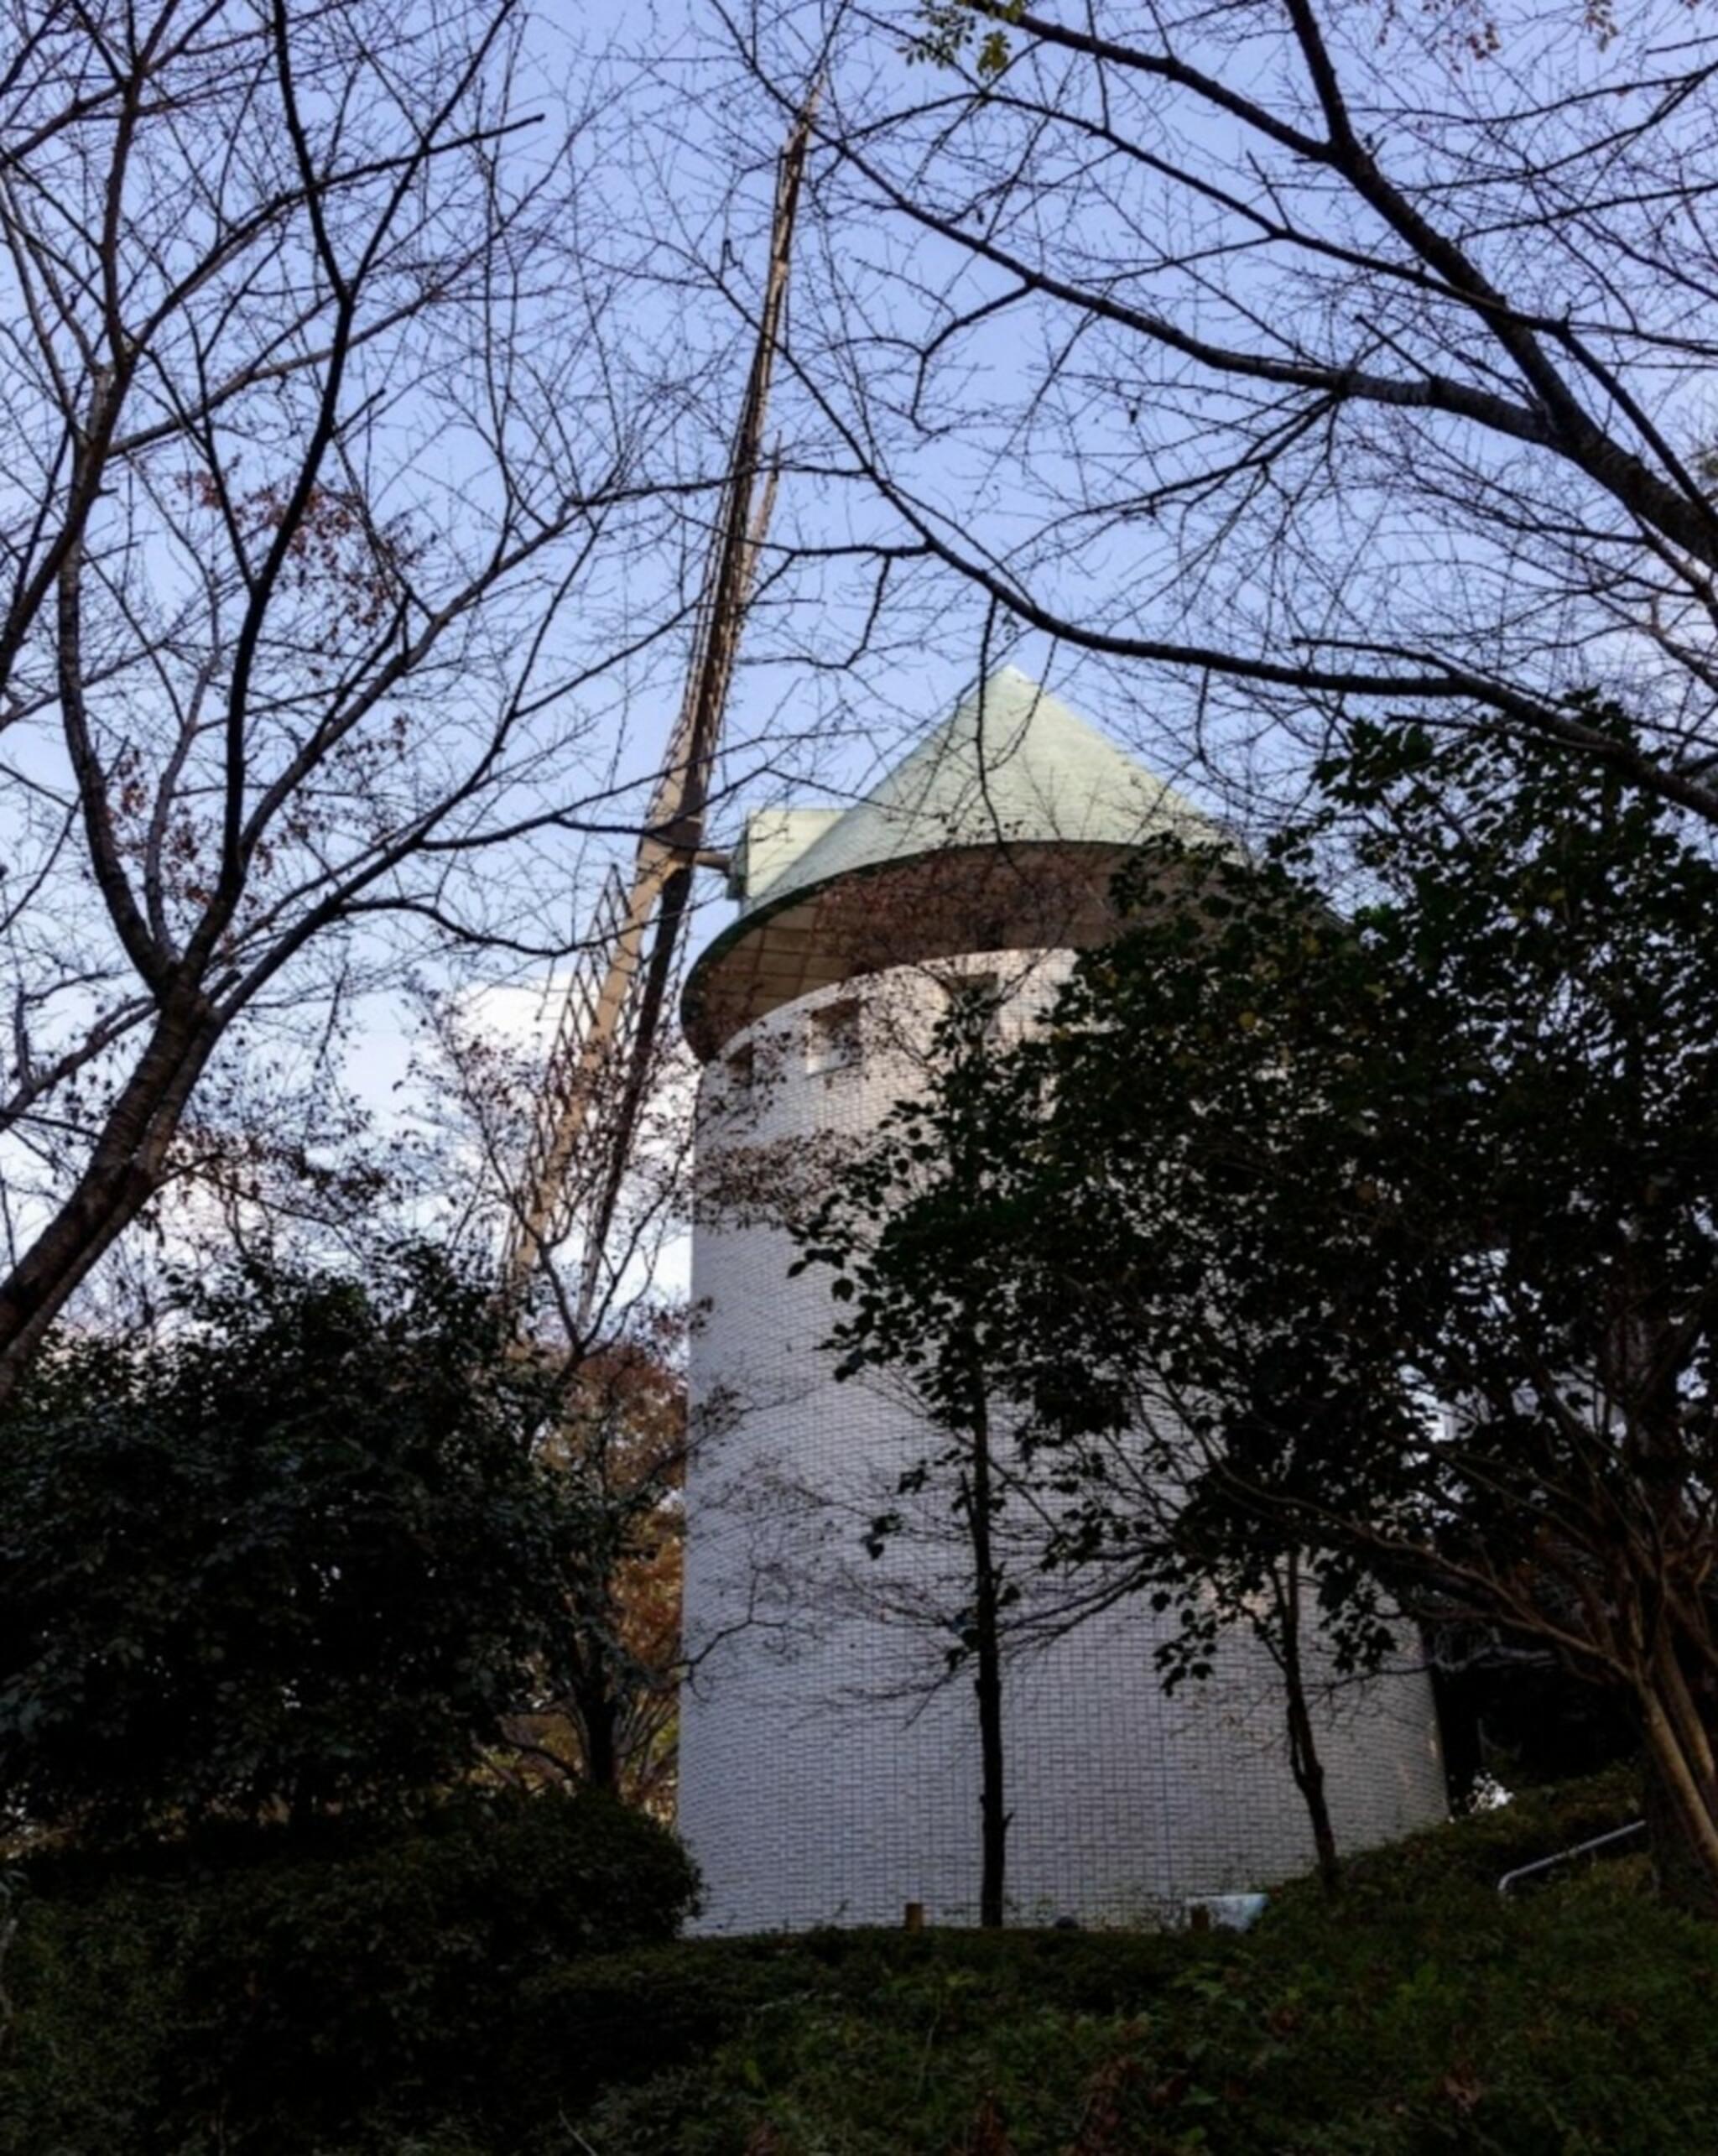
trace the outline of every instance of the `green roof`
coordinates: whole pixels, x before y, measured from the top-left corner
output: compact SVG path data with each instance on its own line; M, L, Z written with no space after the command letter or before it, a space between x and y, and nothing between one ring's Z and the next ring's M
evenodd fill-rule
M771 829L771 873L748 878L746 904L770 903L852 871L950 848L1057 840L1130 846L1170 829L1190 837L1216 837L1216 828L1189 800L1125 755L1077 712L1009 665L993 674L870 792L842 813L803 825L808 842L783 863L779 811Z

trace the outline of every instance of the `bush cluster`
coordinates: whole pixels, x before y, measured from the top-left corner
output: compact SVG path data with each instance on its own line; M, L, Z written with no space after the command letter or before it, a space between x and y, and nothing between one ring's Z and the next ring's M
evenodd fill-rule
M75 1334L55 1341L0 1423L0 1779L8 1815L87 1841L177 1833L187 1821L410 1810L473 1767L533 1688L532 1670L565 1622L566 1571L592 1531L567 1479L545 1470L540 1440L554 1426L555 1396L543 1372L511 1351L492 1295L430 1249L405 1247L370 1284L252 1263L212 1284L182 1283L161 1334L131 1342Z
M6 2156L1599 2156L1718 2148L1718 2055L1709 2039L1718 1984L1718 1930L1661 1904L1640 1856L1581 1869L1538 1891L1500 1899L1499 1873L1634 1815L1639 1792L1616 1773L1517 1803L1354 1861L1334 1906L1309 1883L1290 1884L1250 1934L858 1932L680 1943L669 1937L694 1894L690 1867L670 1836L601 1799L508 1797L288 1851L241 1843L164 1853L120 1878L85 1860L38 1867L9 1977L19 2018L0 2060L0 2151Z
M471 1797L409 1827L327 1832L275 1848L268 1836L156 1851L122 1873L77 1859L35 1868L9 1976L19 2015L13 2044L0 2054L0 2150L11 2156L100 2149L148 2156L262 2156L342 2145L394 2147L402 2137L476 2114L495 2132L536 2108L539 2091L508 2071L525 2002L541 1977L590 1955L668 1940L695 1903L695 1874L679 1843L648 1819L598 1794ZM577 2028L560 2033L556 2068L593 2087L601 2070L580 2054Z
M1642 1857L1581 1869L1538 1891L1501 1899L1498 1874L1638 1814L1639 1792L1625 1773L1550 1791L1354 1861L1335 1906L1309 1881L1278 1892L1261 1927L1247 1935L856 1934L779 1941L705 1942L587 1967L583 1980L653 2004L674 2041L655 2078L607 2093L580 2125L602 2156L939 2156L976 2149L994 2156L1405 2156L1450 2150L1518 2156L1637 2156L1718 2146L1718 2057L1705 2033L1718 1991L1718 1931L1658 1903ZM700 2004L721 2019L714 2043L696 2027Z

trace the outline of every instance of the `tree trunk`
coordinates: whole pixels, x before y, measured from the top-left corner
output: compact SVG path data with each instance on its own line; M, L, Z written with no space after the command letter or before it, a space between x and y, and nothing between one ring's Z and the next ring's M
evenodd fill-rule
M1709 1779L1702 1775L1678 1733L1674 1716L1649 1685L1641 1700L1647 1774L1647 1820L1661 1893L1673 1904L1710 1919L1718 1918L1718 1808Z
M974 1565L974 1606L981 1771L981 1863L979 1920L983 1928L1000 1928L1003 1924L1006 1840L1009 1820L1006 1810L1002 1726L999 1586L991 1532L992 1502L988 1403L981 1377L974 1376L971 1412L971 1470L967 1494L967 1512Z
M1306 1694L1301 1651L1299 1556L1290 1552L1276 1594L1281 1634L1279 1663L1285 1686L1289 1763L1293 1778L1305 1805L1313 1833L1320 1879L1327 1897L1337 1894L1341 1883L1341 1863L1325 1792L1325 1778Z
M1718 1918L1718 1761L1715 1761L1711 1696L1704 1682L1704 1649L1710 1648L1710 1613L1703 1582L1678 1614L1678 1597L1667 1596L1654 1622L1637 1613L1634 1622L1652 1643L1637 1679L1646 1763L1646 1815L1660 1894L1672 1904L1710 1920ZM1613 1360L1630 1390L1639 1370L1657 1374L1658 1383L1639 1392L1638 1410L1643 1461L1653 1471L1644 1485L1660 1551L1685 1549L1690 1532L1691 1465L1679 1426L1679 1403L1663 1344L1669 1321L1657 1307L1643 1317L1626 1304L1613 1327ZM1648 1571L1637 1583L1637 1611L1652 1611L1658 1601L1661 1582ZM1689 1683L1683 1651L1685 1639L1703 1672L1702 1698L1697 1699Z
M164 1180L167 1157L187 1100L219 1038L220 1029L200 996L189 990L169 996L133 1075L110 1108L84 1173L68 1198L0 1287L0 1409L4 1407L65 1305L125 1228L133 1222Z
M604 1659L599 1654L593 1657L594 1669L574 1695L580 1731L586 1779L591 1788L618 1794L620 1780L617 1738L619 1706L607 1684Z

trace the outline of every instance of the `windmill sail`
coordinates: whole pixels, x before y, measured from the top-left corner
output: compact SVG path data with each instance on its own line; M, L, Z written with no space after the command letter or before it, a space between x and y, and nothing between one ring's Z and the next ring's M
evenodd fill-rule
M521 1294L543 1252L577 1232L584 1257L578 1315L581 1326L596 1305L605 1252L648 1091L703 836L711 775L740 635L776 487L770 471L755 510L770 387L790 268L792 236L816 99L815 88L798 117L778 163L768 263L756 341L699 600L687 686L630 872L615 867L606 879L561 1008L503 1254L502 1289L511 1299Z

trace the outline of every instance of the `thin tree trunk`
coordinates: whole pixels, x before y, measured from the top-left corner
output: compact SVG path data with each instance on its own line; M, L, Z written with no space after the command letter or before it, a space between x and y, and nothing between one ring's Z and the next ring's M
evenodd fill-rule
M979 1921L983 1928L1001 1928L1003 1923L1007 1832L1009 1822L1005 1805L998 1581L992 1544L991 1437L987 1398L981 1377L975 1370L971 1409L971 1469L966 1503L974 1565L976 1659L981 1762L981 1867Z
M1638 1685L1647 1762L1647 1829L1661 1896L1674 1905L1710 1919L1718 1919L1718 1778L1710 1728L1688 1684L1670 1599L1649 1626L1637 1614L1636 1622L1653 1643ZM1613 1357L1624 1398L1634 1393L1637 1372L1657 1371L1660 1382L1640 1395L1637 1410L1643 1458L1653 1471L1646 1485L1660 1550L1677 1549L1688 1531L1689 1463L1669 1372L1675 1360L1663 1354L1667 1321L1661 1309L1638 1315L1628 1294L1612 1327ZM1651 1609L1658 1601L1657 1581L1648 1577L1637 1585L1637 1610Z
M1277 1591L1281 1635L1279 1664L1285 1688L1290 1770L1308 1813L1314 1837L1320 1880L1326 1894L1333 1897L1340 1889L1341 1874L1339 1854L1326 1797L1325 1778L1306 1694L1301 1648L1299 1555L1290 1551Z

